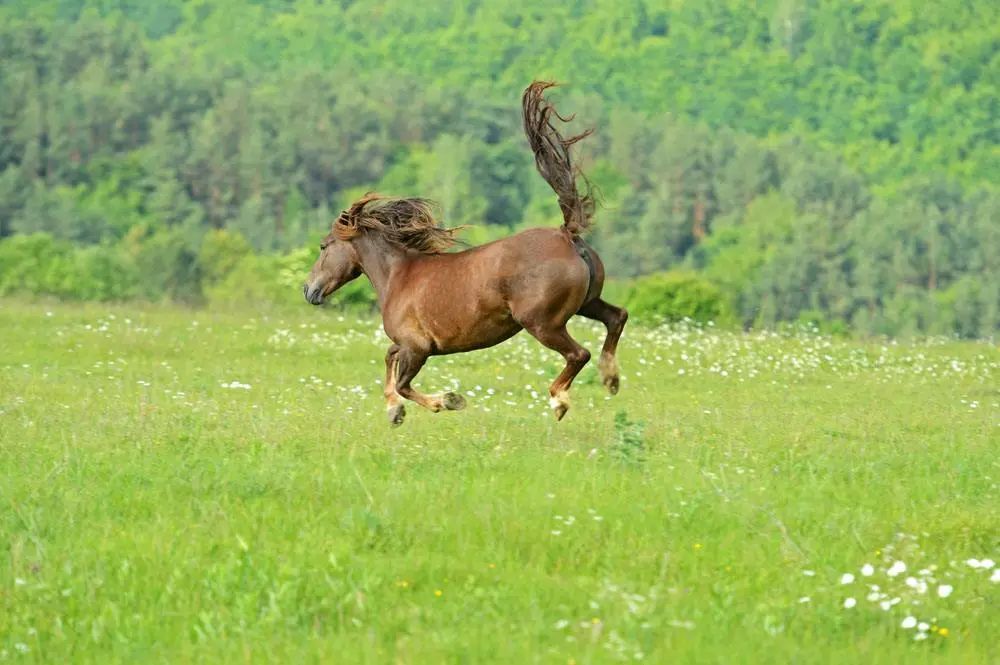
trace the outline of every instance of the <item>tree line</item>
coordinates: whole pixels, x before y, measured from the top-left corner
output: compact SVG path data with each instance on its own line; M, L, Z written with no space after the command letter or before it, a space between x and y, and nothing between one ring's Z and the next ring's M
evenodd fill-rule
M474 224L473 243L559 219L555 199L534 171L519 125L519 92L534 77L567 81L557 104L599 131L581 146L582 165L604 195L592 240L604 257L610 275L624 281L673 270L698 279L648 279L648 289L668 284L720 294L727 318L748 326L806 319L848 325L863 333L993 335L1000 327L1000 113L995 72L1000 70L1000 42L994 33L1000 12L991 2L761 2L568 2L552 8L521 0L498 4L458 0L425 6L393 0L377 3L288 0L141 3L124 0L12 1L0 8L0 292L46 292L69 297L202 299L230 278L270 280L300 264L342 206L367 189L434 198L447 225Z

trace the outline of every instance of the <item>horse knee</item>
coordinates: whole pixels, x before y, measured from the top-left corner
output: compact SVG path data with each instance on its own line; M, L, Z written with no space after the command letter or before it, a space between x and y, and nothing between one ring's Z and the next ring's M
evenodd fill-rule
M567 358L568 363L578 367L583 367L591 360L591 354L586 348L580 348L570 353Z

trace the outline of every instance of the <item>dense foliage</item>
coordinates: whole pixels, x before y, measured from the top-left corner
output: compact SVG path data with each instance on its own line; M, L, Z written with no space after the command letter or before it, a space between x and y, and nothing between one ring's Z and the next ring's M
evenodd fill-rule
M435 197L448 224L483 224L472 239L489 239L523 225L554 224L558 214L553 196L534 172L519 126L519 92L534 77L568 81L558 103L599 132L584 144L585 165L606 198L593 237L613 277L626 278L673 269L695 271L724 311L747 326L811 317L846 322L865 333L991 335L1000 329L1000 90L1000 4L986 0L929 4L912 0L826 3L813 0L624 2L412 2L239 1L9 0L0 6L0 236L0 285L0 292L28 291L80 298L167 297L195 302L215 294L238 299L241 287L267 293L282 287L291 258L260 258L313 244L345 201L368 189Z

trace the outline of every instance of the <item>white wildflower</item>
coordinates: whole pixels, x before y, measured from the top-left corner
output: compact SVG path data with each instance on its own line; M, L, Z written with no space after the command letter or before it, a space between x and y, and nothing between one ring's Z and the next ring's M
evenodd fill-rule
M847 609L855 608L857 602L855 598L850 597L845 599L843 603L843 607Z
M940 598L945 598L952 594L953 589L952 585L944 584L938 586L937 593Z
M901 621L901 627L905 629L909 629L914 628L917 624L917 619L912 616L908 616Z
M906 566L904 562L896 560L892 565L887 571L887 575L890 577L895 577L902 573L906 571Z
M851 584L855 579L854 575L850 573L845 573L840 577L840 582L842 585Z
M872 565L865 563L861 568L861 574L867 577L873 575L874 571L874 567Z

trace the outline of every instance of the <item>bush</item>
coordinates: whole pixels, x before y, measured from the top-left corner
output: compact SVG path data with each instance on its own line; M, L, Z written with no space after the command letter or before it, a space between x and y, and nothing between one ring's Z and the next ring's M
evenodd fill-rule
M957 335L964 338L988 337L995 334L1000 327L1000 288L997 284L966 275L953 283L946 289L933 295L938 312L934 332Z
M641 319L664 321L676 321L687 319L705 323L710 322L728 322L729 314L723 294L716 285L693 272L681 271L669 271L635 279L631 284L626 299L626 306L631 314Z
M126 238L126 243L131 249L131 254L140 270L139 281L140 295L149 300L158 300L164 297L176 302L197 303L203 300L197 231L175 227L159 229L151 233L141 227L135 227Z
M13 294L49 295L71 300L91 300L102 301L127 299L135 295L138 282L138 275L134 264L125 253L115 246L99 245L76 249L70 243L59 241L44 233L10 237L0 243L0 295Z
M76 251L73 256L74 274L68 289L61 295L77 300L110 301L128 300L137 296L141 288L140 277L137 267L118 246L91 246Z
M275 257L250 254L245 257L218 283L206 286L203 293L210 304L225 304L239 301L266 304L289 304L292 300L292 293L274 278L277 273L277 265ZM301 299L301 287L297 292Z
M203 237L198 255L198 263L202 278L203 285L208 286L218 283L228 276L245 257L253 252L249 243L240 233L221 229L216 229L209 232Z
M37 233L28 235L16 235L0 242L0 294L28 293L35 294L51 294L59 291L71 261L71 247L68 243L57 241L50 235L45 233Z

